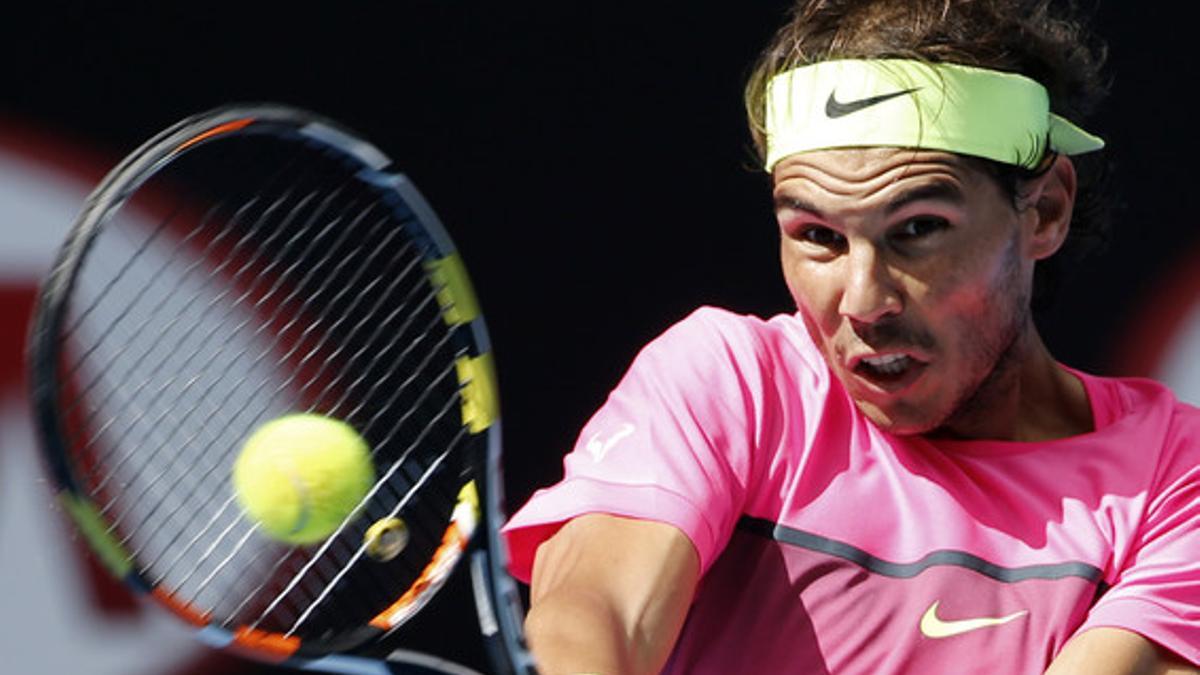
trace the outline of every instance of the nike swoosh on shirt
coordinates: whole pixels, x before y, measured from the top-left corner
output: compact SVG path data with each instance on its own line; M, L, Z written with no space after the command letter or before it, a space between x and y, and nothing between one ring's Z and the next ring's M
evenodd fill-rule
M950 637L981 629L1005 624L1022 617L1028 614L1028 610L1019 611L1003 617L987 617L948 621L940 619L937 615L937 611L940 601L934 601L920 619L920 632L927 637L936 639Z
M602 441L600 434L596 434L591 437L586 446L587 451L592 455L594 461L598 463L604 459L608 452L615 444L631 434L635 431L634 425L629 423L623 423L620 429L606 439Z
M831 91L825 106L825 113L829 119L834 119L848 115L897 97L916 92L920 88L912 88L903 90L845 102L836 101L836 91Z

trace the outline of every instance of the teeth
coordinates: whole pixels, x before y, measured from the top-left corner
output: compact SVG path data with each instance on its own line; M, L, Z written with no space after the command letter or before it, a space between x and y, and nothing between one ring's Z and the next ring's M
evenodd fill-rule
M902 371L907 365L909 359L906 355L900 354L891 354L877 357L866 357L862 359L862 363L879 372L885 374L896 374Z

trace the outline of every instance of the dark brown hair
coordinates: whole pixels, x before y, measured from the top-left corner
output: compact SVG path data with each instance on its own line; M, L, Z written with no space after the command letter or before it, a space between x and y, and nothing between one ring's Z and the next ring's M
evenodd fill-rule
M760 157L765 156L765 95L767 82L778 73L820 61L854 58L905 58L937 63L953 63L1018 73L1036 80L1048 89L1051 111L1083 126L1108 91L1100 71L1106 47L1091 33L1073 3L1054 3L1049 0L798 0L787 21L761 55L746 86L745 101L753 144ZM1106 183L1109 165L1097 152L1074 158L1081 179L1070 234L1060 253L1038 264L1035 273L1034 306L1043 308L1051 298L1064 268L1108 239L1109 221ZM979 160L1015 201L1023 181L1032 175L1029 170L986 160Z

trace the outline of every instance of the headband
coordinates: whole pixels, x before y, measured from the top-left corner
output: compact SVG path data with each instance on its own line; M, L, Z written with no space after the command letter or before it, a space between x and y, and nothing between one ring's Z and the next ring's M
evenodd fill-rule
M905 147L938 150L979 157L1028 168L1036 168L1044 156L1047 142L1053 151L1071 156L1104 148L1104 141L1050 111L1047 91L1039 82L1020 75L953 64L934 64L912 60L827 60L783 72L770 79L766 92L767 172L787 155L814 150L853 147Z

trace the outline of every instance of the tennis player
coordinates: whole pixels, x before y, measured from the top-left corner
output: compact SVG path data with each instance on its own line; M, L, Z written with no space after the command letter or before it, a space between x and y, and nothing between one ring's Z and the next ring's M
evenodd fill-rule
M1085 166L1101 158L1102 140L1079 126L1101 95L1098 50L1079 22L1035 0L806 0L765 52L747 90L751 125L773 183L783 271L798 311L765 319L702 307L646 346L566 457L563 481L536 494L507 526L515 574L532 582L528 637L545 673L1039 673L1100 675L1195 672L1200 659L1200 415L1154 381L1102 378L1063 366L1047 351L1030 316L1075 242L1095 234L1096 216Z

